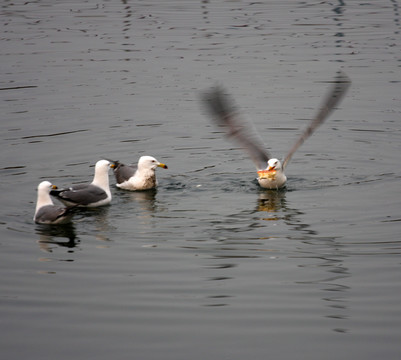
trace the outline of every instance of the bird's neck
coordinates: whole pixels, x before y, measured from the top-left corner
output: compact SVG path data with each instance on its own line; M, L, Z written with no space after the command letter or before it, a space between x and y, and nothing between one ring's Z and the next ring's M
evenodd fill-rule
M109 189L109 180L108 173L106 172L96 172L93 180L91 184L99 187L106 191Z
M43 206L49 205L53 205L53 202L51 198L49 193L43 192L38 192L38 196L37 200L36 211Z
M138 174L142 177L150 177L154 176L155 172L155 170L154 169L144 168L138 168Z

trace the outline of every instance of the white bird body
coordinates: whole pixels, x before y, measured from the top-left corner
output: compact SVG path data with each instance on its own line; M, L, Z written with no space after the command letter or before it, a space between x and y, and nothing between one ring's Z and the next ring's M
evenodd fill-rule
M133 191L154 189L158 184L155 171L158 166L167 170L168 166L160 162L153 157L149 156L142 156L139 160L137 166L133 165L126 165L116 161L112 161L112 168L114 168L114 174L117 182L116 186L121 189Z
M273 158L268 160L268 166L265 170L261 170L257 171L258 175L257 179L260 186L264 188L271 189L278 189L282 187L286 184L287 178L283 171L281 163L278 159Z

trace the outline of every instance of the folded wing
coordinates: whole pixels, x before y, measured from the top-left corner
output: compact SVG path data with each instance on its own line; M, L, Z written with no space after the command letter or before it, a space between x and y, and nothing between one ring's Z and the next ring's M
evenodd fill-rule
M90 184L79 184L81 185L76 185L68 189L54 190L51 191L51 195L58 197L61 199L75 204L84 205L92 204L107 198L107 195L105 191L97 186Z

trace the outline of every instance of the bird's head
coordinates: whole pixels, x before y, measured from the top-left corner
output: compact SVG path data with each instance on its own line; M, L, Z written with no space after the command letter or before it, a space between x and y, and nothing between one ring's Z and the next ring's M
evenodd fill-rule
M153 157L151 156L143 156L139 159L138 164L138 169L149 169L154 170L158 167L160 167L165 169L169 168L163 163L161 163Z
M57 189L57 186L52 184L48 181L42 181L38 186L38 191L41 192L45 192L50 193L51 190L56 189Z
M271 179L271 180L275 179L275 176L277 172L282 170L282 166L280 161L278 159L272 158L273 159L269 159L267 164L267 168L263 170L260 170L256 173L258 173L259 179Z

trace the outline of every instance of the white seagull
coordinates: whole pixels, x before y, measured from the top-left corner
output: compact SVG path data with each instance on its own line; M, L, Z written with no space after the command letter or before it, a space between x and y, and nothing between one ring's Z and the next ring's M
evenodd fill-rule
M258 178L257 179L261 187L269 189L278 189L282 187L286 184L287 178L284 171L293 154L314 131L324 122L341 100L350 86L351 82L347 75L340 70L333 82L333 84L323 101L320 109L307 127L285 157L282 163L276 158L272 158L269 153L264 147L263 142L251 123L241 118L235 104L228 97L222 88L218 86L203 94L203 102L217 124L224 126L228 137L233 138L246 150L255 164L257 169Z
M149 156L141 156L137 165L127 165L123 164L118 161L111 161L114 174L117 182L116 186L122 189L134 191L141 190L147 190L155 188L158 184L155 171L158 166L167 170L168 166L160 162L153 157Z
M57 189L57 186L53 185L48 181L43 181L38 185L37 192L37 200L35 212L33 220L39 224L65 224L70 222L73 216L74 207L63 207L54 205L50 195L51 190Z
M82 184L74 185L68 188L59 190L53 190L49 193L54 196L66 205L76 205L80 207L97 207L109 204L112 198L109 186L109 181L108 170L111 164L108 160L99 160L95 166L95 174L92 183L88 184Z

